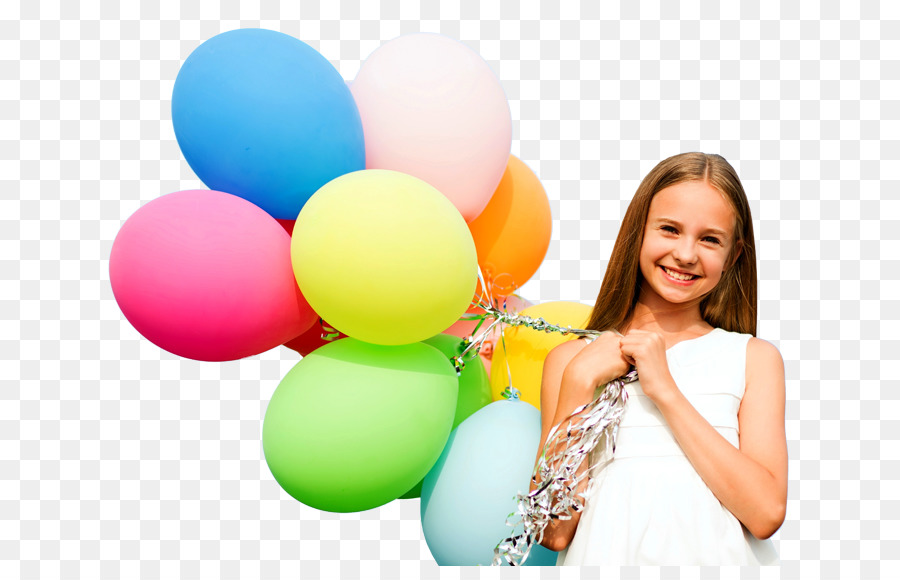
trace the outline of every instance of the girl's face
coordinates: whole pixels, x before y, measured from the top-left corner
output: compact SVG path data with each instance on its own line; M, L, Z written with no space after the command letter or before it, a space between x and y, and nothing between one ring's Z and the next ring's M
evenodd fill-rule
M718 191L704 181L687 181L668 187L658 192L651 201L639 259L641 272L644 279L641 300L649 306L659 308L667 304L699 303L700 299L715 288L722 276L734 241L735 216L731 207Z

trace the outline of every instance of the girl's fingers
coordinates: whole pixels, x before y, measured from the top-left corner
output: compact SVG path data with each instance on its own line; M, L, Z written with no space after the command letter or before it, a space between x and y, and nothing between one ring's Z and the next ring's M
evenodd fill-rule
M625 344L624 338L620 340L620 351L624 359L631 365L636 365L635 360L632 355L633 355L633 351Z

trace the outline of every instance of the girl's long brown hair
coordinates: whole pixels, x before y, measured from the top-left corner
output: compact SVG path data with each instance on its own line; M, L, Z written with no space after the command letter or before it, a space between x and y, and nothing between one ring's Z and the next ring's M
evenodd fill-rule
M704 181L721 193L734 209L736 219L733 245L726 270L716 287L701 299L700 310L702 318L711 325L725 330L756 335L757 309L757 280L755 246L749 203L737 173L723 157L714 154L684 153L663 160L644 178L626 212L587 328L595 330L620 330L631 321L643 279L639 266L639 257L651 201L656 193L670 186L686 181ZM739 248L737 259L732 263Z

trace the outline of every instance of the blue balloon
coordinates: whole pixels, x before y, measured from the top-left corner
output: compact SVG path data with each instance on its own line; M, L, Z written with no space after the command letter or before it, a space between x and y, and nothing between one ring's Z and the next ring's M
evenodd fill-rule
M528 403L516 400L502 400L485 406L463 421L452 433L439 459L424 479L421 498L421 518L425 539L438 565L490 565L496 545L515 531L506 524L507 516L516 510L515 494L528 492L540 438L540 412ZM555 565L557 553L540 546L534 546L524 565Z
M239 29L216 35L197 47L186 60L176 78L172 100L172 117L177 141L190 167L209 188L243 197L279 219L295 219L306 201L323 185L338 176L365 168L365 151L362 125L358 110L349 88L337 70L316 50L294 37L275 31L260 29Z

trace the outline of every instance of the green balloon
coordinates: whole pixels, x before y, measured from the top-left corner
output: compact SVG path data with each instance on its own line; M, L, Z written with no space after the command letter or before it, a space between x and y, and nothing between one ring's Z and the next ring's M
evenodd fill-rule
M302 503L324 511L351 512L369 510L394 500L422 479L440 456L452 428L458 390L456 374L447 357L433 347L420 343L396 346L382 346L346 338L325 345L305 357L284 377L270 400L263 425L263 446L267 463L276 480L286 492Z
M458 377L459 387L459 392L455 414L452 426L453 430L464 420L478 410L492 402L490 381L480 357L476 355L473 360L468 361ZM463 347L463 342L461 338L448 334L443 333L422 341L441 351L448 359L462 353ZM401 496L401 500L421 497L422 481L419 481L414 487Z

